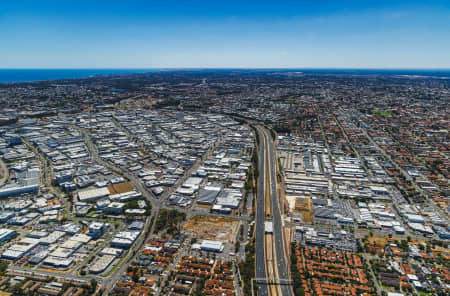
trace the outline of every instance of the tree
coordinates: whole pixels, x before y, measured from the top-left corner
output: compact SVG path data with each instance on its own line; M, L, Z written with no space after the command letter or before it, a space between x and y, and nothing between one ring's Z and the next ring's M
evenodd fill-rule
M93 293L96 291L97 285L97 281L95 279L91 279L90 282L90 286L89 290L92 294Z
M305 296L305 292L303 287L299 287L295 289L295 295L298 296Z
M22 283L16 283L11 289L11 293L14 295L23 296L21 295L26 295L24 290L22 288Z
M134 270L132 276L132 281L136 283L139 281L139 276L137 272L135 271L137 270Z
M0 275L4 275L9 265L7 261L2 260L1 262L0 260Z

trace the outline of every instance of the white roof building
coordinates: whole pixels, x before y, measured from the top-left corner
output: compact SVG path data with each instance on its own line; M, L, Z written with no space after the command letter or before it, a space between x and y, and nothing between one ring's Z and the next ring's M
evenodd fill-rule
M203 240L200 245L200 249L205 251L222 252L224 248L224 243L219 241L207 240Z
M78 192L78 199L81 201L91 201L99 199L106 196L110 195L110 193L107 187L102 187L104 188L98 188L86 190Z

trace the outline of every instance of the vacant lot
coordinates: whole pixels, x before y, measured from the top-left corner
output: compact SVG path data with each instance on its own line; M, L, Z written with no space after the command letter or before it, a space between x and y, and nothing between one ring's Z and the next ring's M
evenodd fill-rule
M131 182L121 182L123 183L113 184L109 185L108 188L111 193L111 194L115 194L128 192L134 190L134 188Z
M226 242L231 242L236 235L239 228L239 221L237 220L226 218L207 216L194 216L188 221L184 224L184 228L185 228L196 233L198 238L202 239L215 240Z
M368 240L371 246L372 245L375 243L377 246L384 247L387 243L386 237L376 236L371 236L373 237L369 237Z

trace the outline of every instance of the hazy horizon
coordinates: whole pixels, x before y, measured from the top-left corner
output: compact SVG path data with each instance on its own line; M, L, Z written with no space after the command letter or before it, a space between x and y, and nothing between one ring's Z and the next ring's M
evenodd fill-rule
M226 70L293 70L413 70L434 71L432 70L441 71L445 71L450 70L450 67L440 68L419 68L415 67L405 68L397 68L375 67L370 68L368 67L354 67L350 68L342 67L73 67L67 68L63 67L59 68L33 68L29 67L17 68L4 68L0 67L0 70L212 70L216 69L221 70L221 69Z
M283 1L275 4L271 1L232 1L215 3L211 1L120 1L35 1L26 0L22 1L4 1L0 10L0 31L3 43L0 49L0 69L133 69L210 68L284 68L295 69L318 68L356 69L450 69L450 38L446 38L450 29L450 2L438 0L434 1L350 1Z

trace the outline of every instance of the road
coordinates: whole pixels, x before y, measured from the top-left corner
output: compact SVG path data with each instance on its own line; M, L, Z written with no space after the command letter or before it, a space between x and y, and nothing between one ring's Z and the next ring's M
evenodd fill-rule
M145 221L144 232L140 235L135 243L122 261L121 266L114 271L112 275L108 277L103 281L102 286L107 294L111 291L115 284L123 274L128 266L135 258L139 254L138 250L147 242L151 239L154 229L155 222L150 229L150 223L151 217L155 217L159 210L158 204L156 206L152 195L135 176L126 172L122 171L114 166L100 159L97 148L90 138L87 132L82 130L89 153L94 161L109 168L114 171L119 172L131 181L133 184L144 196L148 200L153 204L152 213Z
M133 174L128 172L126 168L121 167L117 167L104 160L99 156L97 148L90 137L89 133L86 130L78 128L75 125L74 128L79 129L84 135L86 145L93 161L106 167L130 180L138 191L142 193L147 200L151 202L152 206L152 213L151 217L155 217L160 209L166 208L169 209L177 209L186 212L188 218L194 215L201 215L223 217L231 218L242 221L245 225L251 219L247 216L229 215L224 215L213 213L206 213L202 211L198 211L191 207L187 209L180 209L176 207L169 206L165 204L167 198L178 186L184 182L186 178L190 176L193 171L197 170L200 164L214 149L216 144L209 148L205 155L190 168L186 170L183 176L177 180L176 184L166 191L158 198L153 195L142 183L140 179ZM125 270L128 265L134 258L136 256L134 252L130 252L132 255L122 261L121 265L112 275L112 276L105 279L102 286L106 288L106 292L110 292L111 289ZM155 223L153 223L150 229L148 229L148 235L145 240L139 241L135 244L134 250L136 250L147 241L151 238L154 232ZM116 120L113 122L126 133L128 137L138 141ZM145 230L148 228L146 224ZM146 219L149 221L150 217Z
M424 190L419 186L417 184L413 178L396 162L392 159L390 155L376 143L370 135L364 130L363 132L368 139L371 143L379 152L393 164L396 169L400 171L400 172L406 179L406 180L410 181L414 188L424 196L428 203L433 209L435 213L441 217L447 224L450 224L450 220L445 212L439 207L435 204L433 200L429 197L429 193Z
M259 142L259 180L256 215L256 278L273 278L285 280L289 280L288 268L283 240L282 222L278 199L276 173L277 162L275 160L275 151L273 141L268 130L262 127L257 127ZM290 285L279 285L271 286L269 290L267 285L258 284L258 295L292 295L292 291ZM264 225L265 217L269 212L273 225L273 235L265 235ZM265 200L271 204L264 204Z
M177 254L172 264L170 264L168 268L163 274L162 278L160 279L161 283L161 284L156 290L154 295L157 296L161 295L162 290L166 285L169 279L169 277L172 273L179 263L182 257L186 255L187 250L190 246L190 242L192 238L192 236L188 234L188 235L182 245L181 249Z
M278 165L276 159L276 155L273 141L271 136L268 130L264 130L269 143L268 148L268 152L270 163L271 170L270 171L271 186L272 206L272 217L274 237L274 243L276 252L278 273L278 279L290 279L288 271L289 270L286 258L283 236L282 221L279 205L276 174L276 169ZM292 291L290 285L281 285L281 295L292 295Z
M256 235L255 240L255 250L256 272L256 278L266 278L266 269L264 247L264 218L265 220L264 214L265 210L264 203L264 197L265 175L264 173L265 169L265 154L264 152L266 148L263 134L258 130L259 145L258 158L258 164L259 178L257 198L256 205L256 214L255 231ZM268 289L266 285L262 284L258 284L257 289L257 294L260 296L264 296L268 295Z
M382 295L382 293L383 289L380 286L370 264L370 259L373 259L373 257L368 254L364 253L362 255L364 259L367 263L369 267L369 273L375 286L376 291L377 295Z

